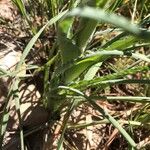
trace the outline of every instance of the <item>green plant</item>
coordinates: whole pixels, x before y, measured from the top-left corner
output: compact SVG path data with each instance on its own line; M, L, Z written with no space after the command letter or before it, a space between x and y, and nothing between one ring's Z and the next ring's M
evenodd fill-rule
M46 60L47 61L43 66L39 66L34 72L33 75L44 72L44 80L43 85L44 89L42 97L42 101L44 106L51 111L52 116L54 116L54 122L57 122L58 115L61 115L61 112L65 111L65 115L61 129L61 136L58 142L58 149L61 149L63 145L65 130L67 129L69 117L71 116L72 111L82 104L89 103L94 109L99 111L107 121L117 128L133 149L137 148L137 145L134 140L112 115L110 115L107 111L97 104L97 100L103 100L110 101L118 100L132 103L136 102L141 103L146 103L150 101L150 96L131 96L113 97L99 95L98 90L103 90L114 85L123 84L144 84L149 86L150 82L148 75L139 80L137 79L128 79L128 75L133 75L139 72L145 74L150 70L149 65L139 65L140 61L149 64L150 60L146 55L138 52L136 48L149 46L150 42L150 32L146 29L141 29L139 25L132 24L132 23L123 17L115 14L114 11L124 3L120 0L115 1L111 0L101 0L77 1L71 0L68 2L58 1L44 1L40 3L42 7L47 8L48 11L47 16L50 20L38 31L34 30L32 26L30 29L34 35L33 37L25 48L20 61L17 66L15 71L11 73L1 70L1 77L7 76L14 77L12 87L10 90L3 114L3 121L7 122L8 118L7 110L6 108L10 97L15 98L17 102L19 102L16 89L18 88L18 83L22 78L15 76L20 69L25 61L35 42L42 40L40 36L48 31L47 27L55 29L57 39L51 48L48 48L48 52ZM124 67L121 71L117 70L113 70L114 72L107 75L103 74L101 77L97 77L97 72L102 68L105 63L114 58L119 58L117 57L132 59L134 63L139 62L135 65L131 64L128 68ZM101 41L105 44L94 45L92 39L95 36L96 32L104 28L105 25L109 29L113 28L120 29L111 40ZM31 23L29 20L34 16L28 15L22 1L14 1L20 10L30 27ZM3 135L7 124L1 124L1 135ZM23 150L24 148L22 128L20 128L20 132ZM87 95L86 90L95 88L94 92ZM48 121L53 123L53 118ZM103 38L106 37L102 33ZM76 31L76 25L78 29Z

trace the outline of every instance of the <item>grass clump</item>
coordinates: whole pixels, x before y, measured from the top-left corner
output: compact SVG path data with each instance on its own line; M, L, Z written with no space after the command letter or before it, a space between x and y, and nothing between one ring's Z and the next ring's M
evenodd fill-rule
M26 133L22 125L23 121L20 113L21 109L20 98L18 90L21 82L29 81L33 81L39 90L41 97L40 101L42 105L50 113L47 120L39 129L47 127L51 128L51 132L47 131L47 135L48 139L45 138L45 144L44 148L51 149L55 139L50 137L57 134L57 149L67 148L68 149L85 149L81 142L79 148L75 142L71 142L72 139L71 134L72 131L76 133L78 128L84 128L88 130L91 126L100 125L104 125L105 130L101 131L105 136L93 149L99 148L97 146L102 145L100 149L104 148L117 149L137 149L146 148L149 141L142 143L149 135L144 136L144 131L149 130L149 103L150 99L149 94L150 83L149 76L149 66L150 60L149 55L150 33L148 27L149 20L148 11L148 1L139 2L135 0L127 1L119 0L115 1L111 0L101 0L57 1L53 0L37 1L30 1L12 0L17 7L24 26L25 34L28 38L28 43L25 47L19 62L16 66L15 71L11 72L0 69L0 76L4 78L7 76L13 78L10 89L6 98L5 106L2 111L1 128L1 137L3 138L9 118L9 101L14 99L18 113L19 123L21 150L25 149L24 138L33 132L38 130L39 126ZM80 110L81 107L88 110L92 110L92 114L88 115ZM19 75L18 72L25 66L26 73ZM118 138L124 146L116 145ZM106 132L109 126L111 129L111 134ZM85 135L90 144L90 136ZM138 132L142 133L137 140ZM123 16L126 12L128 19ZM78 119L83 121L85 123L80 123ZM123 9L128 7L128 11ZM85 119L81 119L83 115Z

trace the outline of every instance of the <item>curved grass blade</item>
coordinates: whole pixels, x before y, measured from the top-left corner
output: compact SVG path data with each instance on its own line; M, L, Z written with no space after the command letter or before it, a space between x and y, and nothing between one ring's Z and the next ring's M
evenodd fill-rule
M139 29L140 28L136 25L135 24L131 24L131 22L126 19L125 18L112 13L111 14L101 9L97 9L89 7L86 7L82 8L76 8L69 12L68 12L67 16L69 17L70 16L77 16L89 18L94 20L102 22L101 21L108 23L109 23L116 26L121 28L125 31L129 32L129 33L133 34L133 35L146 40L150 40L150 32L149 32L145 30ZM96 14L98 15L95 15Z
M135 148L137 145L136 144L131 137L122 127L109 113L94 102L93 100L89 99L88 101L90 102L92 106L96 109L107 119L113 124L113 126L117 128L124 137L129 143L131 146Z
M124 52L117 50L110 51L104 50L102 51L96 52L93 54L88 55L83 58L80 58L82 59L76 62L77 63L72 64L73 66L69 69L67 70L69 71L66 71L64 78L65 83L69 83L73 80L75 79L84 71L89 67L90 67L95 64L99 62L103 62L108 58L111 56L118 56L116 55L120 56L129 55L129 56L137 59L137 58L145 61L150 62L150 59L144 55L140 54L138 56L138 53ZM66 73L68 72L70 71L70 73Z
M64 81L66 83L70 83L78 77L79 77L80 74L84 72L87 68L89 68L93 65L99 62L103 62L105 60L109 58L109 56L100 56L99 58L95 58L95 61L94 62L90 60L89 61L88 63L87 61L82 63L76 64L66 71L67 73L65 74ZM116 49L123 50L132 45L138 42L139 41L140 41L137 37L129 36L127 36L128 34L124 32L124 33L121 34L115 38L108 42L103 46L102 47L106 50L112 50ZM141 31L141 30L136 27L137 29L137 30ZM147 59L146 57L145 61ZM105 13L104 11L103 13Z
M67 111L66 116L65 114L64 118L61 129L62 129L62 131L61 136L58 142L58 145L57 150L62 150L64 138L64 134L67 127L67 124L70 116L72 112L76 106L77 102L76 104L76 101L73 100L70 106Z
M115 73L100 77L96 78L92 80L87 81L87 80L80 81L77 83L72 84L71 87L75 88L79 88L83 90L84 89L89 88L87 87L92 87L96 86L102 82L103 81L111 80L116 79L122 78L126 76L127 75L132 74L136 74L134 73L148 71L150 70L150 67L148 66L138 66L140 67L136 67L131 69L123 70L119 72Z
M76 89L65 86L59 86L58 88L66 90L68 90L77 94L78 95L82 96L96 109L107 119L115 126L113 127L116 127L124 137L129 143L132 147L136 147L136 144L130 136L122 127L110 114L98 105L96 104L94 100L93 100L89 97L88 97L83 93L80 91Z
M60 19L66 14L67 10L61 13L58 13L60 14L56 16L47 22L39 31L30 41L27 45L26 48L25 48L23 53L20 59L20 61L17 66L17 71L19 69L25 60L26 57L37 40L46 27L51 25L55 23Z

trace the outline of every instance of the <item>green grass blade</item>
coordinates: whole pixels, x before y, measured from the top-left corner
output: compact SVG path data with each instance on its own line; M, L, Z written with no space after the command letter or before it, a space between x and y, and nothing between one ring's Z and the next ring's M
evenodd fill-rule
M106 100L112 102L117 100L118 101L128 102L135 103L135 102L140 103L149 103L150 101L150 97L145 97L141 96L143 97L139 96L90 96L90 98L96 101L99 101L104 100L102 101Z
M24 1L22 0L12 0L16 5L19 9L20 11L27 21L29 21L29 20L26 10L24 3Z
M5 100L5 102L2 115L0 121L1 121L0 128L0 137L1 135L0 140L0 146L2 146L3 142L3 138L6 130L7 124L9 120L9 111L8 111L10 106L9 105L10 100L12 100L13 90L13 85L15 84L12 84L12 85L9 90L9 91Z
M92 80L87 81L87 80L80 81L77 83L72 84L71 87L76 88L84 89L89 87L93 87L96 86L103 81L111 80L116 79L122 78L126 76L127 75L132 74L136 74L134 73L148 71L150 70L150 67L146 66L138 66L140 67L136 67L131 69L123 70L119 72L115 73L100 77L96 78Z
M68 17L71 16L77 16L89 18L94 20L102 22L101 21L108 23L109 23L118 27L122 28L123 30L128 32L138 37L143 39L150 40L150 32L147 32L149 31L139 29L139 27L133 24L131 24L131 22L126 19L125 18L112 13L111 14L101 9L96 9L89 7L86 7L82 8L76 8L72 10L72 11L68 13ZM98 15L95 15L96 14Z
M99 69L102 64L100 61L99 63L95 64L92 66L91 67L84 76L84 80L89 80L93 79Z
M89 39L95 30L96 27L98 22L94 20L94 21L91 19L85 19L81 21L79 28L79 30L77 30L77 33L75 37L76 43L77 46L81 49L82 53L83 53L89 41Z
M131 146L135 148L136 146L136 144L131 137L122 127L109 113L98 105L92 100L89 100L89 101L94 108L96 109L107 119L115 126L113 127L116 127L124 137L129 143Z
M123 50L129 47L129 46L133 46L131 45L135 44L140 41L140 40L135 37L131 36L125 36L124 38L118 39L118 36L113 39L107 42L106 45L102 46L101 48L103 49L103 47L106 47L104 49L106 50L112 50L116 49Z
M102 81L96 84L98 85L96 86L100 85L98 86L102 86L103 89L103 85L105 87L110 85L119 84L150 84L150 80L146 79L148 80L144 79L146 80L138 79L139 80L135 79L113 79L115 80L110 80Z
M69 125L69 127L67 128L71 129L80 128L80 129L90 126L101 124L108 124L111 122L109 120L105 119L98 121L94 121L87 123L82 123L75 125ZM129 125L127 124L130 124L136 126L140 126L143 124L141 122L137 121L131 121L127 120L129 121L123 120L117 120L117 122L125 124Z
M39 37L46 27L51 25L55 23L66 14L67 10L61 13L58 13L60 14L56 16L49 21L48 20L47 24L44 25L39 31L30 41L27 45L26 48L25 48L23 53L20 59L20 61L18 65L17 64L17 69L19 69L24 61L25 61L25 59L28 54L35 43Z
M6 131L7 124L9 119L9 114L6 108L6 103L5 106L3 110L3 113L0 120L1 124L0 125L0 147L2 147L4 135Z
M78 95L82 96L86 99L87 99L88 102L97 110L107 119L115 126L113 127L116 127L124 137L129 143L132 147L136 147L136 144L130 136L121 126L108 112L103 109L98 105L96 104L94 100L93 100L89 97L88 97L83 93L80 91L76 89L64 86L60 86L59 88L66 90L68 90L77 94Z
M67 71L66 72L64 79L65 83L69 83L70 82L78 77L79 77L79 75L89 67L90 67L95 64L99 62L103 62L108 58L111 56L115 56L119 55L120 56L124 56L126 54L132 57L137 59L138 58L145 61L149 62L150 60L150 59L145 56L146 55L139 54L139 55L137 54L128 52L128 53L116 50L110 51L105 50L97 52L96 52L93 54L88 55L84 57L84 58L80 60L73 64L75 65L73 66Z
M123 2L123 0L115 0L117 1L113 1L109 2L112 3L110 7L109 8L110 11L112 12L116 10L120 5L121 7L121 5Z
M113 38L111 39L103 45L102 44L101 48L105 49L109 46L113 44L113 43L123 39L123 38L127 36L127 33L125 32L123 32ZM115 49L118 49L116 46ZM113 49L115 48L111 48L109 49ZM121 49L121 47L118 48ZM116 45L118 45L117 43Z
M62 125L62 128L61 126L62 130L61 136L58 142L57 150L62 150L64 138L64 134L67 127L67 124L70 116L72 112L76 106L76 101L73 101L69 107L68 108L66 115L65 114L64 118Z
M66 72L64 79L65 83L69 83L71 82L78 77L80 77L78 76L88 68L95 64L95 63L102 62L110 57L108 56L100 56L98 59L98 57L96 58L95 56L95 61L92 62L91 60L77 64L75 64L72 68L67 71ZM131 36L127 36L127 33L122 33L122 34L113 39L103 46L106 50L112 50L116 49L123 50L132 45L138 42L139 40L138 38ZM141 32L141 30L136 27L137 30ZM148 60L149 61L147 58L144 58L144 60ZM129 23L128 20L127 23ZM92 7L91 9L93 10ZM117 39L119 38L120 40ZM105 13L104 11L103 13ZM142 58L141 56L140 58Z
M25 150L24 143L24 137L22 123L21 117L20 106L19 90L19 86L18 88L20 80L18 79L17 78L14 82L13 95L13 99L14 97L15 103L16 111L18 115L19 125L20 132L20 136L21 150Z
M63 64L65 64L79 57L81 53L79 48L74 44L73 44L71 39L68 39L66 33L63 32L61 28L62 27L59 27L58 32L58 42L61 53L61 56Z

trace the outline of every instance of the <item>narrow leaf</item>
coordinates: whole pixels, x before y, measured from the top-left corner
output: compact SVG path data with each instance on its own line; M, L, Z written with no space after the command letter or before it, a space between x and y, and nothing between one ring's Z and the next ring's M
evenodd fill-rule
M133 24L129 21L123 17L117 15L112 13L111 14L101 9L97 9L89 7L86 7L82 8L76 8L72 10L72 11L67 14L68 18L70 16L79 16L88 18L98 21L102 22L101 21L108 23L109 23L116 26L121 28L126 31L138 37L148 40L150 40L150 32L149 32L145 30L139 29L139 27L137 25Z

